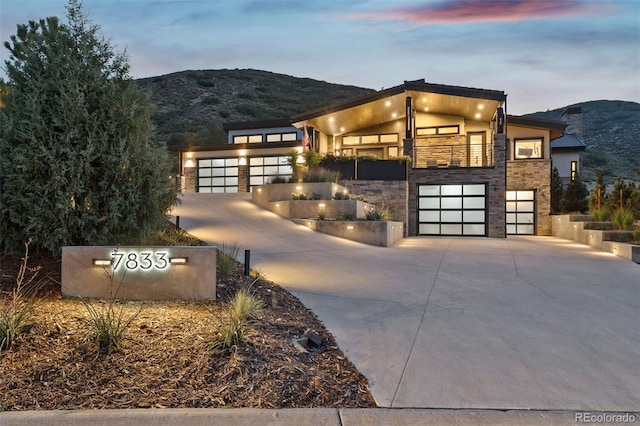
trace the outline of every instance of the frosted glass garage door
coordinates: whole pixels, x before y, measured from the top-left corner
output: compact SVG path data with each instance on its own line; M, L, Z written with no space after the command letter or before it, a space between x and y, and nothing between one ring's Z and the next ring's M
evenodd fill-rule
M436 184L432 185L418 185L418 235L469 236L486 236L487 209L486 204L486 184Z
M287 157L282 155L278 155L276 156L252 157L249 158L249 164L250 184L252 187L256 185L261 185L269 183L274 177L278 176L289 180L292 176L292 167L287 162Z
M512 235L535 235L535 190L520 190L518 191L506 191L506 226L507 234Z
M238 158L207 158L205 159L198 159L197 172L197 191L201 193L221 193L238 192Z

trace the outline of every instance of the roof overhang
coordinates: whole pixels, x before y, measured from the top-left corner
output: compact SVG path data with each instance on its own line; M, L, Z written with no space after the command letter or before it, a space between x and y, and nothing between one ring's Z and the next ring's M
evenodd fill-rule
M406 117L406 97L412 97L412 106L415 111L460 116L473 121L488 122L492 120L497 110L506 100L506 95L500 91L431 84L423 81L406 82L402 85L329 107L293 116L291 120L295 127L311 126L328 135L335 135L348 133L356 130L370 127Z
M549 130L550 134L550 140L552 140L562 136L567 126L566 122L555 120L550 120L527 117L522 116L508 115L507 118L507 126L511 125L515 126Z

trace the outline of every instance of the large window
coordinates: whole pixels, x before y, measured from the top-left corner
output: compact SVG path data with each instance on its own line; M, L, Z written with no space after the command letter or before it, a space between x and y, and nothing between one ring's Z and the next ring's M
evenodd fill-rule
M244 135L234 136L233 139L233 143L236 144L257 143L261 143L263 139L262 134L258 134L254 135Z
M416 135L420 136L443 135L460 134L459 125L446 125L444 126L437 126L418 128L416 130Z
M367 144L390 143L396 143L400 140L398 134L380 134L378 135L358 135L344 136L342 142L343 145L354 145Z
M515 159L539 159L543 158L543 138L530 138L528 139L514 139L515 153Z

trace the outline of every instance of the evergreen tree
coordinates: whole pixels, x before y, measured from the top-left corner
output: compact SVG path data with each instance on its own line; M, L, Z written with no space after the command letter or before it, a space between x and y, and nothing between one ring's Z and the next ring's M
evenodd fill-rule
M617 177L613 188L606 201L606 206L612 211L618 210L625 207L627 202L631 195L631 188L619 177Z
M551 213L559 213L561 210L561 204L564 192L563 184L558 171L554 166L552 173L551 180L551 202Z
M134 242L149 235L162 224L170 207L176 203L176 191L169 177L169 163L166 149L150 140L152 107L148 95L137 90L135 82L129 75L129 66L125 55L114 53L112 46L101 35L99 27L85 19L80 0L71 0L67 6L67 24L61 24L55 16L18 26L17 31L4 45L10 52L9 60L5 61L8 91L3 97L5 105L0 110L0 231L7 249L18 251L28 236L32 236L36 245L58 255L64 245L97 245Z
M582 212L588 210L588 200L589 192L585 185L580 180L577 174L566 189L564 195L561 205L561 213Z
M592 212L596 211L600 209L604 206L607 197L606 190L606 186L604 183L603 175L601 171L596 171L596 184L591 192L589 200L589 210Z

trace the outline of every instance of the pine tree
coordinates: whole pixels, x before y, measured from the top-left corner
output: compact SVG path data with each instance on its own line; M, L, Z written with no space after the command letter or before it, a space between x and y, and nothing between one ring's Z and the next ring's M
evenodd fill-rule
M564 213L581 212L579 213L585 212L588 208L588 200L589 192L585 185L580 180L577 174L566 189L564 195L561 205L561 212Z
M590 195L589 202L589 210L592 212L599 210L604 206L607 197L606 190L606 186L604 183L603 175L601 171L596 171L596 184L592 190Z
M96 245L134 242L149 235L164 222L168 209L176 203L176 191L169 178L170 167L166 149L151 141L151 105L148 94L139 92L130 74L126 55L116 53L100 32L99 27L86 19L79 0L71 0L67 6L67 24L61 24L55 16L18 26L17 31L4 45L10 52L9 60L5 61L8 92L3 98L5 105L0 110L0 229L6 248L17 251L28 236L32 236L36 245L58 255L64 245Z
M564 192L563 184L558 171L554 166L552 173L551 180L551 213L559 213L561 210L561 204Z

